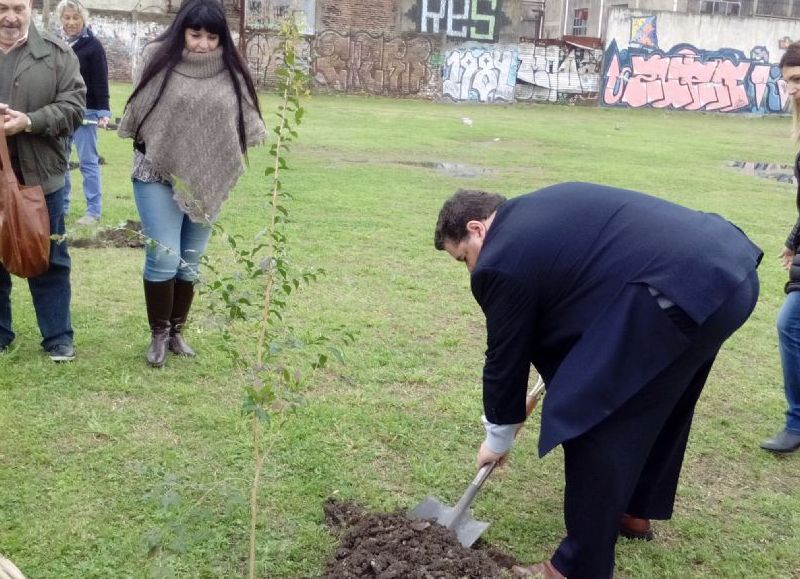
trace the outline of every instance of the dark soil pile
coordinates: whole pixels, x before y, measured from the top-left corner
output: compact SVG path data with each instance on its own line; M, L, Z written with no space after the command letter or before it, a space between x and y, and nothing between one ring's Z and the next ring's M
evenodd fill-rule
M110 247L125 248L137 248L144 247L145 243L145 238L143 234L140 221L127 220L124 226L102 229L97 232L93 237L87 238L70 238L69 243L71 247L84 248L106 248Z
M326 522L331 531L341 536L340 545L326 564L324 579L376 578L381 579L450 579L473 578L477 579L510 577L510 568L517 563L513 557L479 542L471 548L463 548L453 532L435 523L410 519L401 511L381 514L369 513L357 504L329 499L325 505Z

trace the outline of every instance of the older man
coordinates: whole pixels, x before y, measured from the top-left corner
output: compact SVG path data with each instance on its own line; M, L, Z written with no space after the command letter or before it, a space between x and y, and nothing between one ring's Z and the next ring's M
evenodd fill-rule
M40 185L45 193L52 235L64 234L64 191L67 162L65 143L68 136L80 125L85 105L86 88L80 74L78 60L74 53L65 43L46 32L39 33L31 21L31 0L0 0L0 111L4 116L4 131L8 141L12 165L19 180L26 185ZM49 270L28 282L42 338L42 346L52 360L58 363L74 359L73 334L70 317L70 259L65 240L53 240L51 244ZM5 352L14 339L10 302L11 280L9 273L0 264L0 353Z
M506 458L518 425L525 420L525 400L530 364L534 364L548 386L542 416L539 451L542 456L557 445L564 446L566 484L564 506L567 535L548 562L514 569L519 576L612 578L617 535L651 539L650 519L670 519L694 408L720 346L749 317L759 295L756 268L763 254L737 227L716 215L698 212L640 193L585 183L564 183L506 201L502 196L474 191L459 191L443 205L436 228L435 245L468 266L473 294L486 315L487 347L483 376L484 424L488 434L476 457L479 465Z

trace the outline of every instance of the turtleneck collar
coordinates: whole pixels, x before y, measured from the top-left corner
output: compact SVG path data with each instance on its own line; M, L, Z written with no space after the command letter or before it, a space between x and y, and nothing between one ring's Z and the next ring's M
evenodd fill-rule
M184 76L194 78L207 78L215 76L224 70L225 64L222 55L223 47L219 47L208 53L194 53L184 49L181 60L175 67L175 72Z

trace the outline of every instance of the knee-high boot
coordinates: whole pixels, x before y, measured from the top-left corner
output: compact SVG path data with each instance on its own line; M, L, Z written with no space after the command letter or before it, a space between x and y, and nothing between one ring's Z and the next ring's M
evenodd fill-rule
M144 281L144 290L148 319L151 330L151 341L147 353L147 363L154 367L161 367L165 363L170 333L170 318L172 310L175 278L167 281L159 282Z
M190 281L178 279L176 277L174 289L172 308L170 319L170 334L168 347L170 351L176 354L186 356L196 356L195 352L185 341L182 334L194 296L194 283Z

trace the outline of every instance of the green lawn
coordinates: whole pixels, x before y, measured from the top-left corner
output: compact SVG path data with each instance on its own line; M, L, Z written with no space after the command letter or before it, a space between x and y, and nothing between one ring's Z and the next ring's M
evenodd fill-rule
M324 267L328 274L293 298L290 318L302 328L345 326L358 335L343 364L330 366L307 392L305 404L268 433L259 536L259 570L262 577L315 577L337 543L325 528L322 504L330 496L353 499L377 511L412 506L428 493L453 503L473 476L474 453L482 439L480 381L485 336L481 312L471 297L465 268L432 248L433 228L441 202L458 187L483 188L512 196L560 181L585 180L642 190L695 208L721 213L741 226L767 253L761 268L762 297L750 321L724 348L699 405L673 520L657 525L657 542L620 542L617 548L619 577L800 577L800 456L777 459L758 449L758 442L782 425L784 406L774 324L786 275L775 258L797 214L793 186L736 173L724 165L733 160L791 163L796 149L789 137L790 119L539 105L483 106L335 96L312 97L283 185L293 196L289 233L297 267ZM25 282L17 279L13 297L17 342L0 363L0 550L31 578L236 577L246 569L249 483L252 473L248 422L240 413L242 390L203 297L199 299L186 337L200 354L196 361L171 357L163 370L147 368L143 356L149 338L141 287L142 251L127 249L73 249L73 320L78 358L70 365L54 365L40 352L38 331ZM493 476L474 504L475 517L493 522L484 538L527 562L547 558L563 534L561 451L536 459L537 413L516 447L509 467ZM251 167L222 211L223 227L249 239L267 224L266 148L251 153ZM110 131L101 133L106 226L136 217L130 181L131 145ZM409 163L450 162L488 171L476 178L455 177ZM129 85L113 86L114 114L120 116ZM85 205L77 187L68 223L82 216ZM225 245L214 237L208 252L224 259ZM269 95L262 102L269 124L277 100Z

